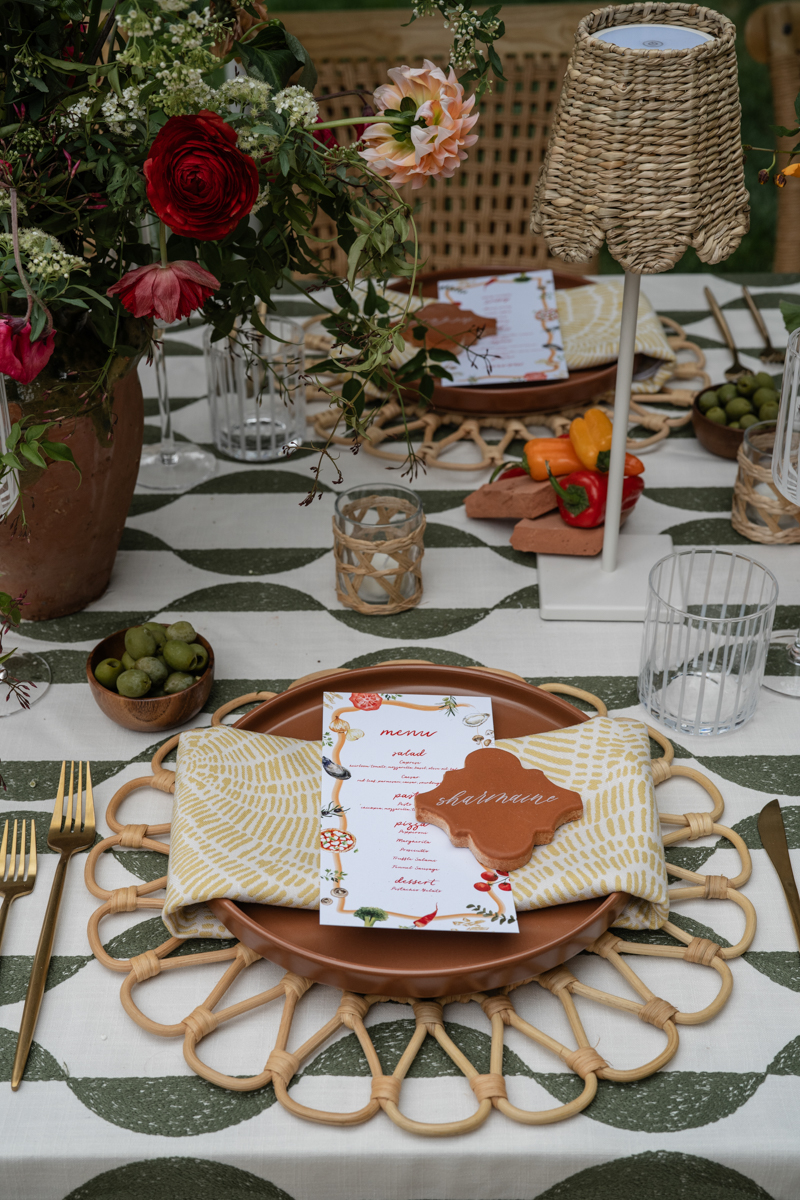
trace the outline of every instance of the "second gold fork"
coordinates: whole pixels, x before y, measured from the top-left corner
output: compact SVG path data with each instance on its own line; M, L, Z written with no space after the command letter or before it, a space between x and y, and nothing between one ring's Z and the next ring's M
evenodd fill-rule
M18 820L14 818L11 842L10 860L8 853L9 820L6 820L0 845L0 895L3 899L3 904L0 910L0 946L2 943L4 930L9 910L14 900L33 891L36 877L37 863L34 820L30 819L30 849L26 868L26 819L22 821L21 834L18 847L17 836Z
M79 762L77 776L77 796L74 791L75 763L70 764L69 799L65 814L64 803L66 762L63 762L56 802L48 833L48 846L60 854L30 977L11 1076L12 1091L18 1089L25 1068L42 1001L55 934L56 924L69 860L75 853L89 848L95 840L95 822L90 767L86 762L86 782L85 805L82 810L83 764Z

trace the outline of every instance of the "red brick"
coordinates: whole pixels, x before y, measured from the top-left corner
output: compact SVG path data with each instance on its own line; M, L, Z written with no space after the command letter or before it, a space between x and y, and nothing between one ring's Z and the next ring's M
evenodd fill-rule
M465 503L467 515L472 518L485 518L506 519L535 518L555 508L557 503L555 493L549 481L537 482L526 476L516 476L509 479L501 479L485 485L467 497Z

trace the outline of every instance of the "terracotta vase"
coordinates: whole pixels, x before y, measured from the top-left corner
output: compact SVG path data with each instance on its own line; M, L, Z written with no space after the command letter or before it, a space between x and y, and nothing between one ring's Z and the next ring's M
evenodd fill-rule
M82 480L69 463L54 463L45 471L26 471L20 481L27 525L27 537L21 529L19 502L0 529L0 586L12 595L26 593L23 617L27 620L43 620L77 612L104 593L108 585L136 481L143 434L143 398L135 367L113 385L111 406L105 413L111 420L99 424L96 414L66 417L47 434L49 440L67 442L82 473ZM19 417L20 405L15 405L11 393L11 420ZM27 406L20 396L22 412Z

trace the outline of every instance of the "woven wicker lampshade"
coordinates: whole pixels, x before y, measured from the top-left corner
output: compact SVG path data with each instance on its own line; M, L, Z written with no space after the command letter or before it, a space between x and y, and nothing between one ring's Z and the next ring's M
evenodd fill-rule
M550 250L571 264L593 258L605 238L612 256L630 273L660 273L673 267L691 245L704 263L718 264L735 250L749 226L748 195L744 185L734 24L723 15L698 5L643 3L597 9L579 23L534 200L531 228L544 236ZM686 49L660 49L657 30L640 50L603 41L597 35L616 26L673 25L708 36L709 40Z
M734 25L719 13L692 3L637 3L597 9L582 19L578 27L533 204L532 230L543 235L550 252L573 264L592 258L604 241L625 272L601 570L576 580L574 565L549 555L539 560L540 612L545 619L586 619L587 613L572 602L577 584L590 597L593 617L608 620L642 620L642 611L631 603L658 557L669 552L670 540L629 535L620 541L619 532L639 293L640 275L670 270L691 245L705 263L716 264L730 256L749 227L748 195L744 186Z

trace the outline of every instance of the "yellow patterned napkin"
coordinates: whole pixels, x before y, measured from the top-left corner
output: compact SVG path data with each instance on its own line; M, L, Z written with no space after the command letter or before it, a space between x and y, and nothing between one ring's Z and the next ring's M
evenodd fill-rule
M598 284L558 290L556 298L567 366L574 370L614 362L618 358L623 279L611 279ZM647 356L643 369L634 379L632 392L651 394L657 392L670 377L676 356L666 339L659 319L646 296L640 292L635 348L636 353Z
M180 735L164 923L174 936L223 938L230 935L205 902L217 898L311 909L319 908L320 744L219 726ZM583 819L560 827L552 844L537 848L529 864L511 874L517 910L521 911L625 891L634 897L616 923L630 929L659 928L668 916L667 883L645 726L635 720L596 718L565 730L496 742L497 746L517 754L526 767L540 767L552 780L583 795Z

